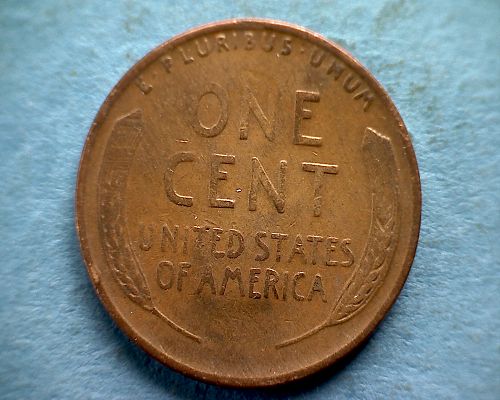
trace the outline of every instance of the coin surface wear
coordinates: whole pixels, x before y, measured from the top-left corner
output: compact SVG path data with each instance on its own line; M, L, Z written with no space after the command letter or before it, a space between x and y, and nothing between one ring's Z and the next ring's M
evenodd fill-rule
M165 365L201 380L231 386L264 386L295 380L336 362L363 342L387 313L405 282L416 250L420 221L421 196L417 165L410 139L398 112L385 91L365 68L338 46L309 31L285 23L263 20L232 20L209 25L184 33L156 48L127 72L108 96L91 127L81 159L76 196L77 229L89 275L105 308L132 340Z

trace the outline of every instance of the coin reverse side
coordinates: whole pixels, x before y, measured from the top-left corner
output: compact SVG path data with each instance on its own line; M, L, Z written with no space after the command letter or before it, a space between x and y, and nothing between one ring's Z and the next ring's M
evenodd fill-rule
M405 281L415 253L419 230L421 201L418 170L410 139L397 110L377 80L348 53L316 34L284 23L262 20L232 20L198 28L171 39L148 54L125 74L104 102L90 130L81 159L77 189L77 229L89 275L105 308L132 340L165 365L201 380L233 386L264 386L295 380L333 363L357 347L371 333L395 301Z

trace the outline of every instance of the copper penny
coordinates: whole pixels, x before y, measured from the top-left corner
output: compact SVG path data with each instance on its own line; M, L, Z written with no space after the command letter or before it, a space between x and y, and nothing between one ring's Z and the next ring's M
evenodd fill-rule
M333 43L303 28L267 20L232 20L204 26L175 37L152 51L126 73L104 102L90 130L81 159L76 196L77 229L89 275L105 308L132 340L165 365L201 380L232 386L266 386L301 378L337 361L363 342L387 313L404 284L416 250L420 221L421 197L417 165L410 138L395 107L379 83L353 57Z

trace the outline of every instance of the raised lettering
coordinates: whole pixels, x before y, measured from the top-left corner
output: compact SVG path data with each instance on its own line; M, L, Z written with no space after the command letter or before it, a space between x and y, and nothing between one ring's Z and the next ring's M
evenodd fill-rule
M305 277L305 273L303 272L299 272L295 274L292 281L292 290L293 298L298 301L302 301L306 298L302 295L301 295L297 292L297 288L298 282L299 280L304 278Z
M189 227L185 225L184 230L183 240L182 247L182 252L185 256L188 252L188 248L189 234Z
M206 232L210 231L210 227L194 226L193 227L193 231L197 233L194 245L195 250L200 251L202 250L204 245L203 242L203 237Z
M180 52L182 57L185 64L189 64L193 62L194 60L194 58L186 53L182 47L178 47L179 51Z
M252 268L250 269L249 278L249 297L253 299L260 299L261 297L261 293L254 291L255 283L259 282L259 276L261 272L261 268Z
M223 33L221 33L216 35L216 41L218 49L219 52L224 51L222 50L229 51L229 47L227 43L226 42L226 35Z
M217 248L217 244L220 240L220 235L223 231L223 229L215 227L213 227L212 230L212 238L211 242L212 246L212 253L215 258L221 258L225 255L224 251L219 251L215 248Z
M217 188L218 188L217 182L220 180L227 180L227 172L219 169L221 164L235 164L235 155L216 154L212 154L210 164L210 172L211 170L209 185L209 201L210 207L219 208L234 208L234 200L222 198L218 198Z
M340 264L345 267L348 267L354 264L354 256L350 248L349 249L349 245L352 241L348 238L341 240L340 248L348 258L346 261L342 261Z
M349 93L351 93L358 89L362 82L358 79L354 79L356 78L350 73L345 79L343 84L343 88Z
M153 89L152 85L148 84L147 84L140 76L136 78L135 83L136 85L144 95L145 95L149 94L152 90Z
M240 268L235 268L234 272L230 267L226 267L224 272L224 276L219 294L222 295L226 294L225 293L226 287L229 279L234 280L232 281L236 280L238 284L240 295L244 298L245 294L243 287L241 272Z
M264 285L264 298L269 298L269 292L271 291L275 298L279 300L279 296L276 288L276 284L279 280L279 276L277 272L277 271L274 270L270 268L266 269L266 273Z
M251 50L255 48L255 41L253 32L249 31L245 31L244 34L244 35L246 39L245 46L245 50Z
M203 272L202 273L202 278L201 276L200 282L197 289L195 293L200 294L203 290L204 286L208 284L210 288L212 294L216 294L215 284L211 266L206 266Z
M229 231L228 248L226 254L227 257L232 259L236 258L242 254L244 250L244 240L243 236L241 232L235 229L230 229Z
M262 49L267 52L271 51L273 49L276 36L274 33L270 34L266 33L268 32L263 32L261 37Z
M311 261L312 265L316 265L317 261L317 253L318 243L323 241L323 237L322 236L312 235L307 235L307 241L312 242Z
M370 105L374 99L374 95L369 89L365 89L353 95L353 98L357 100L358 99L362 98L364 100L363 107L363 111L367 111Z
M310 63L313 67L319 67L322 63L325 58L326 54L323 50L319 49L317 49L311 54Z
M162 261L158 264L157 273L157 282L160 287L165 290L172 288L174 279L174 267L172 261Z
M179 265L179 269L177 281L177 289L178 291L182 291L183 283L183 278L187 276L187 271L191 266L192 265L188 262L180 262Z
M284 213L285 201L285 195L284 191L285 179L285 175L287 164L285 160L280 161L280 165L278 181L278 191L269 178L262 165L257 157L252 157L252 175L251 188L249 194L249 210L254 212L257 208L257 187L260 183L267 193L273 202L277 211L280 213Z
M333 74L334 80L338 80L342 74L345 69L345 66L336 60L333 60L332 63L328 69L327 72L328 75Z
M288 260L288 262L291 262L296 254L300 255L303 263L306 263L306 260L303 246L303 242L302 238L300 234L297 234L295 240L293 248Z
M253 93L251 91L249 87L245 86L242 97L241 105L240 126L239 128L241 140L248 140L249 121L250 111L252 112L265 136L268 140L273 141L275 136L271 122L266 116Z
M335 245L338 241L339 240L335 237L328 237L326 241L326 258L325 265L330 266L336 266L338 265L338 261L333 260L331 254L335 251L336 247Z
M278 233L272 233L270 238L277 240L276 245L276 259L275 257L276 262L280 262L281 258L282 241L287 239L288 238L288 234Z
M315 172L314 181L314 188L313 209L313 213L315 217L319 217L321 214L321 209L322 197L321 195L323 183L323 174L337 174L338 165L314 163L308 162L303 162L302 165L304 171L311 172Z
M304 135L300 132L303 119L311 119L312 115L312 110L304 108L304 102L320 102L320 96L319 92L297 90L296 93L294 131L293 143L299 145L318 146L322 146L322 137Z
M287 37L283 39L283 44L280 54L286 56L290 54L291 54L292 48L291 43L292 45L292 39Z
M311 301L313 296L315 293L319 293L321 298L323 302L327 302L326 296L323 288L322 279L320 275L316 274L312 285L308 295L307 298L308 301Z
M167 169L164 178L165 189L167 197L175 204L183 206L190 207L193 205L193 198L189 196L184 196L180 195L174 190L173 185L173 178L174 172L177 166L182 162L191 162L195 160L195 154L191 152L179 152L173 154L167 161Z
M154 229L152 224L142 224L141 222L139 230L139 237L141 238L139 246L141 250L146 251L150 250L152 246L153 237ZM148 235L146 235L146 228L147 226Z
M260 231L256 233L255 237L255 241L258 246L262 251L262 253L256 255L255 258L256 261L264 261L268 259L270 254L268 245L261 239L267 236L266 231Z
M225 89L216 83L212 83L207 85L199 97L198 96L196 107L192 111L192 126L195 131L202 136L207 137L213 137L219 135L225 127L228 119L228 95ZM210 94L214 95L219 103L220 107L220 112L217 121L212 126L208 126L202 123L199 118L199 106L202 98Z
M167 73L169 73L171 72L172 64L172 57L168 56L165 56L161 58L160 61L164 68Z
M282 300L285 301L287 300L288 287L289 283L289 275L288 271L285 271L283 274L283 291Z
M164 224L162 228L161 249L162 253L166 251L166 244L167 240L170 243L173 253L176 253L177 247L177 241L179 226L177 225L174 226L173 233L169 228L168 224Z
M204 57L208 55L211 51L212 49L207 38L205 36L203 39L203 46L201 45L200 44L198 40L195 40L195 44L197 49L197 52L200 57Z

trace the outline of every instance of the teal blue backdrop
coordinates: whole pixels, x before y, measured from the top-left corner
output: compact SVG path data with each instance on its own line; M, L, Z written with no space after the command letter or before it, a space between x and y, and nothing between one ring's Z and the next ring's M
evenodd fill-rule
M397 0L347 1L278 1L274 0L192 1L61 1L0 0L0 399L238 399L289 398L334 399L500 399L500 167L500 1L413 1ZM218 388L188 379L158 364L129 342L111 321L94 294L81 259L73 221L75 180L82 147L92 119L115 82L143 55L168 38L194 26L216 20L245 16L266 17L303 25L339 43L366 65L390 93L410 131L421 171L423 203L421 238L415 262L400 298L364 348L344 364L307 381L277 389L242 391Z

